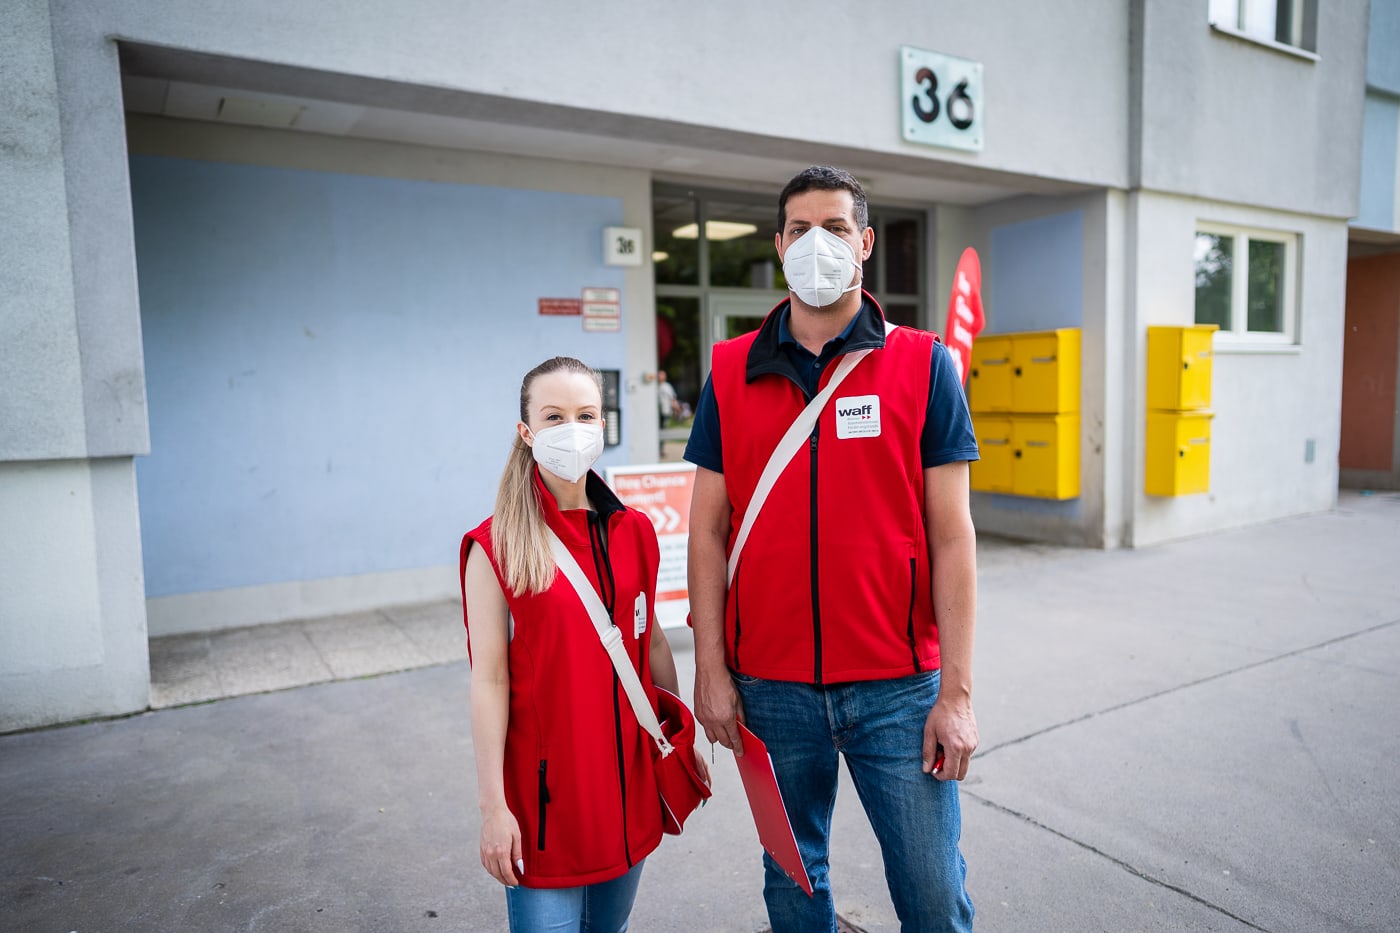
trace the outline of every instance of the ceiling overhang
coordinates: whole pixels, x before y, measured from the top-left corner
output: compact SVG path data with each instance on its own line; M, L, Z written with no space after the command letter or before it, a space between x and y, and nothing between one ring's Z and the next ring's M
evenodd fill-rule
M1088 186L991 170L954 162L935 162L919 155L870 151L628 114L602 112L482 93L124 42L120 50L126 108L131 111L179 118L275 127L298 131L648 169L663 180L716 185L755 184L766 190L811 163L841 164L860 178L872 200L932 204L979 205L1019 195L1062 195L1088 190Z

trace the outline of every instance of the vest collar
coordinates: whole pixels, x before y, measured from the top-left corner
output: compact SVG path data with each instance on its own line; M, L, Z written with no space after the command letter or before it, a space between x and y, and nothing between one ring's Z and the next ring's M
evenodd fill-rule
M559 508L557 502L540 475L540 468L536 464L532 476L537 497L547 525L554 530L568 546L589 546L588 520L589 510L583 509L563 511ZM586 495L600 518L610 524L612 517L626 509L613 491L596 472L590 470L585 481Z
M783 375L799 386L803 383L780 344L780 324L790 312L791 298L780 303L769 313L750 347L746 363L746 382L751 383L760 376L771 373ZM882 309L870 293L862 289L862 305L852 323L850 333L842 349L842 354L866 348L883 348L885 344L885 317Z

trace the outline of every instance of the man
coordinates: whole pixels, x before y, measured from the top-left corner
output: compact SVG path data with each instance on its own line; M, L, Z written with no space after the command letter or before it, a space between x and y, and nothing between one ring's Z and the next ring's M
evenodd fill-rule
M776 246L791 294L755 332L716 345L685 457L698 466L690 519L689 583L696 657L695 711L709 739L742 754L738 719L767 744L814 894L810 900L766 854L764 895L774 933L836 930L828 875L828 838L837 785L838 752L844 755L882 851L891 896L904 930L971 930L973 907L965 891L957 782L965 777L978 736L971 700L976 577L967 462L979 456L966 405L949 353L931 334L902 327L886 333L882 309L859 285L874 244L862 188L844 171L817 165L794 176L780 196ZM811 434L782 469L746 538L730 583L726 563L770 453L807 403L828 382L844 354L869 349L824 407Z
M660 428L665 429L669 418L679 416L681 411L676 391L669 381L666 370L659 370L657 373Z

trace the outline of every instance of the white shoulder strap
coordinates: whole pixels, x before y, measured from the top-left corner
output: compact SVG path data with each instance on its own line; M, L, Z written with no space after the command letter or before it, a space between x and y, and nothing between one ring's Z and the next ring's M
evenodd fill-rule
M639 678L624 647L620 631L610 620L606 609L597 593L577 562L553 529L546 528L551 553L558 567L575 591L587 612L602 643L609 656L641 726L656 742L663 758L674 750L662 730Z
M727 569L727 583L732 584L741 552L758 514L781 473L810 435L821 412L840 384L857 364L867 356L873 347L845 354L826 386L808 404L780 440L762 472L746 511L728 560ZM887 338L897 325L885 322L885 333Z

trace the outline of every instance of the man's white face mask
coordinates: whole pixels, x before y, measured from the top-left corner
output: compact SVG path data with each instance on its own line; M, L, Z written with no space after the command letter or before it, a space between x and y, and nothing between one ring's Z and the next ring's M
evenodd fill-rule
M600 456L604 448L604 437L601 425L578 422L571 422L552 426L534 433L533 458L544 469L568 482L574 482L586 474Z
M790 290L804 303L813 307L825 307L834 303L846 293L858 289L860 284L850 284L859 265L855 252L849 243L822 227L811 228L789 246L783 257L783 270Z

